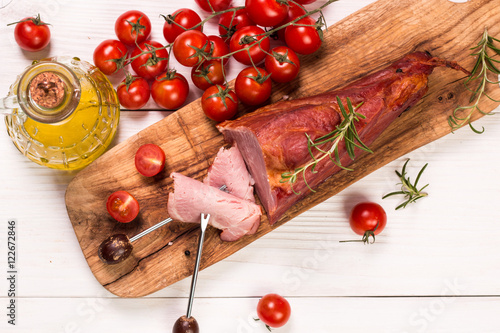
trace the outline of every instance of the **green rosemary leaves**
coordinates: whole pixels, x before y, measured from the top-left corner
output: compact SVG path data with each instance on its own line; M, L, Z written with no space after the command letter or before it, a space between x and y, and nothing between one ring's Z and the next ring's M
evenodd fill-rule
M382 199L395 195L404 195L405 201L395 208L397 210L406 207L409 203L415 202L419 199L427 196L429 194L422 192L429 184L426 185L419 189L417 188L418 182L422 174L426 168L428 164L426 163L419 172L415 181L412 185L410 177L406 177L406 169L409 159L404 163L401 173L396 170L395 172L401 181L401 190L399 191L389 193L383 196Z
M477 56L476 62L470 76L466 79L464 83L467 89L473 93L469 101L470 105L466 106L458 106L448 118L448 122L453 131L458 129L467 124L476 133L480 134L484 132L484 128L481 130L476 129L471 122L471 118L475 112L479 112L484 115L488 114L479 108L479 101L484 96L496 102L500 102L500 100L493 99L486 91L486 87L487 83L495 84L499 84L500 81L493 81L488 78L488 73L492 72L497 78L500 73L500 71L496 64L500 63L500 60L494 58L488 54L488 50L492 51L496 55L500 55L500 51L499 47L495 46L493 42L500 42L500 40L489 36L486 27L479 43L474 47L470 49L473 50L472 56ZM474 90L469 86L473 84L478 84ZM463 115L461 111L466 112Z
M280 183L290 183L294 192L298 194L293 188L293 184L297 181L297 177L302 176L306 185L311 191L315 192L310 186L307 181L306 172L309 168L312 173L318 172L315 169L319 162L328 157L335 164L344 169L351 170L341 165L339 150L339 145L341 141L345 141L345 148L349 157L354 160L355 156L354 151L356 147L367 152L372 152L361 140L354 124L361 119L365 119L367 117L355 111L363 104L361 103L354 108L349 98L346 99L347 111L340 98L337 95L337 102L343 117L342 122L331 132L313 141L307 133L305 134L307 139L308 148L312 161L305 165L296 169L292 172L286 172L282 173ZM323 148L326 143L332 143L328 151Z

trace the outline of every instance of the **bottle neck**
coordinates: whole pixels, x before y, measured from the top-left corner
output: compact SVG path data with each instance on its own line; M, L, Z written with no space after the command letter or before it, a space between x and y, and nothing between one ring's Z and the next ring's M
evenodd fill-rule
M40 61L27 69L20 79L18 87L17 96L19 105L25 114L36 121L44 123L57 123L69 117L74 111L79 103L81 90L79 81L73 71L63 64L51 61Z

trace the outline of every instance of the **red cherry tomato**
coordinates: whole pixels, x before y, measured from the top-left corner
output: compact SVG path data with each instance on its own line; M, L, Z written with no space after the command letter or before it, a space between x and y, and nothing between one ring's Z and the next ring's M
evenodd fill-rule
M209 60L204 62L198 66L193 67L191 73L191 78L193 82L196 87L202 90L206 90L211 86L217 84L222 85L225 81L224 68L221 61L213 59L215 60Z
M198 24L202 21L199 15L194 11L190 9L186 8L182 8L165 17L164 15L165 22L163 28L163 34L168 43L173 43L177 36L183 32L193 27ZM202 31L202 25L198 25L195 29L196 30ZM185 29L181 28L184 27Z
M123 68L125 63L128 51L126 46L118 40L109 39L102 42L98 45L94 51L93 55L93 59L95 66L99 68L104 74L109 75L113 74L119 69Z
M300 62L298 57L293 50L285 46L279 46L272 49L269 55L266 56L265 61L265 67L267 71L271 73L271 78L273 81L282 83L291 81L297 76L300 69Z
M210 35L212 36L208 36L211 45L210 46L210 51L211 57L215 58L219 58L228 54L229 53L229 49L227 45L224 41L221 36ZM222 58L218 60L222 60L224 65L226 65L229 60L229 56L224 58Z
M250 105L260 105L270 98L272 86L269 73L265 70L263 68L247 67L240 72L236 78L235 83L235 91L239 100L245 104Z
M279 295L275 294L267 294L260 299L257 306L257 314L260 320L262 320L268 327L276 328L284 326L288 321L290 317L291 313L291 308L289 302L283 297Z
M285 40L287 45L293 50L297 53L302 54L310 54L315 52L320 47L322 42L319 34L315 26L315 22L311 17L306 17L287 27L285 31Z
M131 10L124 13L118 17L115 23L115 32L119 40L123 43L130 46L136 45L142 42L147 40L151 33L151 22L147 16L142 12L135 10Z
M145 105L148 101L150 97L150 88L148 82L144 78L136 76L129 75L117 86L117 95L121 105L126 108L130 110L135 110L139 109Z
M351 228L356 234L363 235L363 240L365 243L369 242L369 237L373 237L373 241L376 240L374 236L380 233L385 227L387 222L386 212L379 204L371 202L363 202L354 206L351 211L349 220Z
M183 75L173 70L164 73L156 77L155 81L153 82L151 90L153 99L157 105L163 108L171 110L177 109L182 106L185 102L189 93L189 84Z
M128 223L135 219L139 212L139 204L137 200L129 193L125 191L119 191L112 193L108 198L106 204L107 210L112 217L119 222L124 223Z
M136 74L144 78L149 80L154 78L158 75L165 71L168 65L168 51L164 49L162 44L154 41L146 41L141 43L138 47L133 50L131 57L133 58L139 56L132 61L131 65ZM151 51L155 48L160 48L153 52L140 55L142 51Z
M276 28L288 23L306 14L306 11L301 7L295 3L291 2L289 2L289 7L287 15L284 20L277 24L274 28ZM283 41L285 41L285 33L286 27L285 29L281 29L277 31L278 38Z
M231 4L231 0L195 0L195 1L201 9L202 9L207 12L217 11L221 11L226 9L229 8L230 4Z
M17 43L23 50L34 52L39 51L43 49L49 44L51 35L50 30L47 23L44 23L40 18L40 14L35 17L28 17L18 22L13 23L11 24L16 24L14 31L14 36Z
M233 35L230 41L230 52L237 52L233 56L237 61L246 65L252 65L252 61L256 65L264 59L270 47L270 43L269 38L261 35L266 32L263 29L257 26L246 26L236 31ZM249 47L249 50L245 49Z
M244 7L235 11L226 12L220 15L219 20L219 34L227 44L228 43L235 31L243 27L256 24L249 18L247 11Z
M238 98L234 92L225 86L221 85L215 85L208 88L203 94L201 98L201 102L202 108L207 117L218 122L224 121L232 118L236 115L238 106Z
M265 27L271 27L276 25L283 21L286 18L288 10L288 6L285 2L276 0L245 0L245 7L247 11L249 16L257 25Z
M173 53L178 62L182 65L188 67L192 67L202 62L204 58L203 54L209 54L210 48L210 43L208 37L203 33L197 30L187 30L179 35L175 40L173 46Z
M135 165L138 172L144 176L149 177L155 176L163 170L165 166L165 154L163 150L158 146L154 144L145 144L140 147L137 151L135 157Z

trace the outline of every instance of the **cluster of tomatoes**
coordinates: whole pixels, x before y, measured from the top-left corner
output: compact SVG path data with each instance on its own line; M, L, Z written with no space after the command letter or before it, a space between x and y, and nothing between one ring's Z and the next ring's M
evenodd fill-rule
M316 0L246 0L243 7L230 7L231 0L195 0L200 8L209 13L208 19L202 20L199 14L192 9L182 8L165 17L163 32L167 45L149 39L151 31L151 22L147 15L137 10L128 11L119 16L115 23L116 39L105 40L94 50L94 64L105 74L110 75L130 64L136 75L128 74L116 89L121 105L129 109L139 109L145 105L151 96L159 107L174 110L184 105L189 92L190 84L184 76L169 67L169 58L173 55L179 64L191 68L191 83L204 92L201 99L202 109L209 118L216 121L223 121L231 118L236 114L239 102L255 106L265 103L271 95L272 81L280 83L289 82L297 76L301 65L298 55L314 53L321 45L321 18L317 23L303 5L312 3ZM234 88L229 88L225 67L231 57L247 66L236 77ZM204 23L217 18L219 35L206 35L203 31Z

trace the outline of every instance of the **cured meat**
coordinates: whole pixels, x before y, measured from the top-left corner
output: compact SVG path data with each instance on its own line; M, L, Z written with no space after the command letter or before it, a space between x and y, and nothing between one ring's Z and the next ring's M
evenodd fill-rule
M210 167L207 176L204 180L204 183L214 187L219 188L223 185L226 185L226 192L234 195L239 198L255 202L255 199L253 189L254 181L248 171L242 156L236 145L228 149L221 147L214 161Z
M261 108L238 119L221 123L217 127L227 141L237 144L251 174L255 181L256 191L267 213L271 224L275 223L291 206L310 193L307 183L314 188L341 169L327 158L318 163L313 174L308 168L305 174L307 185L300 175L292 186L286 182L280 182L283 173L290 172L312 161L307 144L306 132L314 140L333 131L343 121L337 100L338 96L345 107L348 97L354 107L359 106L356 111L366 117L355 125L362 142L369 146L395 118L418 102L428 90L428 77L436 66L445 66L466 71L455 63L431 57L429 53L417 52L408 55L384 69L367 76L339 90L330 91L314 96L287 101L281 101ZM338 146L339 157L342 165L347 167L352 161L346 151L344 142ZM354 153L358 156L362 151L357 148Z
M196 180L178 173L172 173L171 176L174 181L174 192L169 193L167 208L169 214L172 219L184 222L200 223L200 219L201 213L210 214L210 219L209 224L218 229L222 230L220 238L225 241L235 241L247 234L252 234L256 232L260 224L261 210L260 206L248 200L242 199Z

